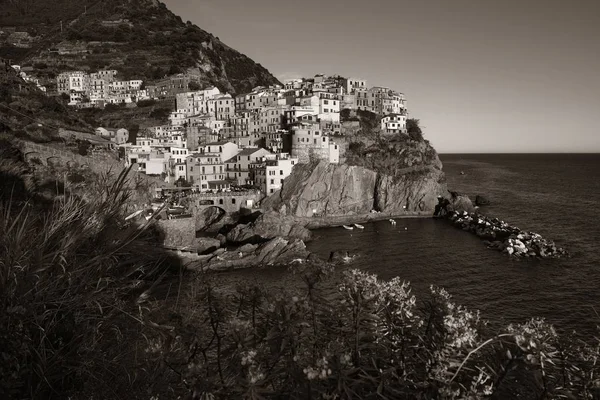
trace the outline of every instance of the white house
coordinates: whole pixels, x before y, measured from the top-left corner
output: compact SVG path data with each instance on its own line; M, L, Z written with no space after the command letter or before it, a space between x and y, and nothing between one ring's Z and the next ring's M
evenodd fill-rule
M255 169L255 184L268 196L281 188L285 179L291 174L294 166L298 164L298 159L291 157L284 152L273 157L265 158L259 162Z

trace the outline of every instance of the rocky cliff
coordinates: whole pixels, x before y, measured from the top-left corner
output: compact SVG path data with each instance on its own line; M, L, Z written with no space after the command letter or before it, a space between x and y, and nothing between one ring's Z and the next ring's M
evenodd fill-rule
M433 211L437 202L437 196L448 196L442 165L434 149L427 141L414 139L402 135L394 137L381 137L376 140L350 142L347 154L347 164L338 165L325 163L298 165L284 182L281 190L263 201L263 206L268 209L273 209L283 214L300 217L322 216L357 215L366 214L373 210L389 213L401 214L405 212L424 211Z

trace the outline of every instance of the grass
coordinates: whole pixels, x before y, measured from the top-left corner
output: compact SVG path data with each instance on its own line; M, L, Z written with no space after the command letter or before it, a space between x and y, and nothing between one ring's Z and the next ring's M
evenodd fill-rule
M0 291L2 298L0 305L0 352L4 360L0 372L0 398L61 398L66 393L80 388L91 379L107 379L110 368L117 368L122 356L114 350L122 350L127 341L116 333L141 320L133 314L135 299L173 268L177 271L179 265L159 250L157 237L152 230L152 220L140 225L124 225L123 210L132 192L128 188L128 170L124 170L110 184L99 187L85 199L67 192L49 202L42 202L34 195L34 185L17 185L19 174L10 192L4 185L0 202ZM122 315L129 315L129 321L122 322ZM16 171L3 169L7 175ZM106 349L108 343L115 349Z

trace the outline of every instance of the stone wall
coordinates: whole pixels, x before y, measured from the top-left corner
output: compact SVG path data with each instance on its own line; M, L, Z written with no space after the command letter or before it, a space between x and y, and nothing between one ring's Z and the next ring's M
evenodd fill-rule
M238 211L242 208L250 208L248 205L247 200L251 200L253 208L257 204L262 197L261 191L256 190L249 190L251 191L237 192L205 193L198 193L189 195L188 199L195 212L200 212L210 207L218 207L229 213Z

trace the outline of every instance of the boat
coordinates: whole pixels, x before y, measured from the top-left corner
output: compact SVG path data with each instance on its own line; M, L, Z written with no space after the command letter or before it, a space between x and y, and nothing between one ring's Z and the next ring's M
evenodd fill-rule
M364 226L359 224L354 224L354 228L355 227L359 229L364 229Z
M343 229L344 228L348 230L353 230L354 228L353 226L345 225L343 225Z
M125 221L127 221L136 217L140 215L145 210L140 210L136 211L125 218Z

